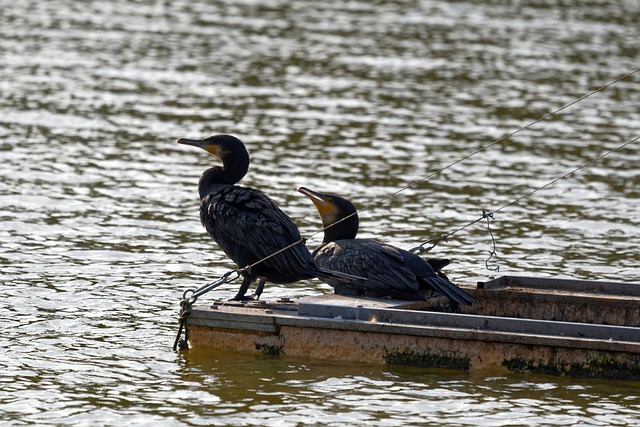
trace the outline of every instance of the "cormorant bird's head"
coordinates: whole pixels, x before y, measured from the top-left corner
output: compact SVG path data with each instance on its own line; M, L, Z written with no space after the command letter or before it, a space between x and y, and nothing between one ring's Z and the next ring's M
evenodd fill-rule
M188 145L201 148L221 160L223 164L223 168L215 167L210 169L218 182L221 182L233 184L241 180L247 173L250 161L248 153L245 146L242 141L231 135L221 134L211 136L207 138L198 140L182 138L177 141L178 144Z
M321 217L324 230L324 243L340 240L349 239L354 239L357 235L359 224L359 220L355 206L348 200L342 197L331 194L325 194L313 191L304 187L299 187L297 191L309 197L316 207Z

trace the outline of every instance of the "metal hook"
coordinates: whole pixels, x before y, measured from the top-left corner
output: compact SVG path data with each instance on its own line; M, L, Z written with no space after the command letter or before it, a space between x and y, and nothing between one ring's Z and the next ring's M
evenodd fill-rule
M413 248L409 249L409 252L416 254L420 254L429 252L437 246L441 242L448 242L447 235L443 235L443 236L426 241L417 246ZM427 248L424 246L429 243L431 243L431 246Z
M482 217L487 220L487 229L490 235L492 243L493 249L489 253L489 258L485 262L485 266L487 270L492 271L499 272L499 265L492 267L489 266L489 262L493 257L497 255L496 252L496 242L494 236L490 227L490 221L494 219L493 212L489 212L483 209L482 213Z

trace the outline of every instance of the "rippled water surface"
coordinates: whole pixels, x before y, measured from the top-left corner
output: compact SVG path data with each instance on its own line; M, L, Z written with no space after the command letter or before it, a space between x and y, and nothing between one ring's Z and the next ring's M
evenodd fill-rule
M299 185L344 194L362 208L640 66L640 3L633 1L402 1L398 2L172 1L26 1L0 3L0 276L2 283L0 354L0 423L8 425L292 425L310 423L330 425L625 425L640 423L640 388L634 383L483 372L459 372L384 366L362 366L195 351L172 353L179 299L184 288L202 285L234 267L199 226L196 184L200 173L215 160L200 151L175 144L177 138L232 132L247 143L253 164L243 183L266 190L299 225L305 236L319 230L316 209L294 189ZM640 72L591 97L361 213L361 236L379 238L407 248L458 228L569 171L640 135ZM489 266L500 266L500 273L640 282L640 143L635 142L579 172L497 213L492 225L498 251ZM496 274L484 267L492 240L481 222L456 234L433 252L454 260L447 273L455 280L472 282ZM315 280L288 285L268 285L263 298L293 297L331 291ZM234 283L205 298L231 298L237 289ZM313 248L321 239L316 234L308 242Z

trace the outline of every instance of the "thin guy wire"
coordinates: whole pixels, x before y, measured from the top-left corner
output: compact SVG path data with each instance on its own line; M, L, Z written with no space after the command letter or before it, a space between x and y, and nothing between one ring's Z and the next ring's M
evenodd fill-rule
M612 149L580 166L577 167L561 176L550 181L544 185L536 188L520 196L508 203L491 212L487 212L490 216L520 202L524 199L529 197L537 192L542 190L575 173L604 158L613 153L618 151L639 140L640 136L637 136L631 140L613 149ZM438 238L429 240L425 242L420 246L430 242L434 242L436 243L440 241L445 240L452 235L469 227L484 219L486 217L483 215L463 226Z
M507 134L496 140L427 175L389 194L358 210L352 214L329 226L316 231L310 234L306 238L302 238L263 258L248 266L233 271L240 273L247 270L297 245L306 242L306 240L351 217L382 203L383 202L418 184L428 180L444 171L497 144L521 132L530 128L536 124L551 117L593 95L617 83L622 80L639 72L640 68L638 68L590 92L555 110L512 132ZM465 226L458 229L435 240L436 243L474 224L484 218L473 221ZM493 212L498 212L507 206L503 207ZM433 241L433 239L422 244ZM530 193L535 193L538 189Z
M577 172L611 154L637 141L640 137L639 136L615 148L610 150L599 156L561 176L554 179L541 187L536 188L522 195L510 202L487 214L492 215L503 210L540 191ZM323 231L330 227L326 227L309 235L307 238L302 238L297 241L250 265L235 271L243 271L249 269L262 262L285 251L298 244L305 243L307 239ZM435 240L437 242L446 239L456 233L463 230L485 218L485 216L480 216L479 218ZM359 212L374 205L372 204L360 210ZM433 238L425 243L434 241ZM336 221L332 226L338 223ZM350 215L354 215L358 212Z
M491 147L521 132L530 128L540 122L559 113L568 108L597 93L640 71L640 67L598 88L563 106L551 112L546 114L530 123L512 132L507 134L488 144L437 170L421 178L410 183L404 187L399 189L364 207L357 212L361 212L379 204L388 199L420 183L428 180L434 176Z
M639 72L640 68L638 68L578 98L518 129L501 137L494 141L480 148L433 172L419 179L414 181L399 189L390 193L329 226L321 229L307 236L308 239L345 220L351 217L380 204L385 201L418 184L426 181L446 170L499 143L521 132L530 128L540 122L545 120L586 99L597 93L602 91L619 82Z

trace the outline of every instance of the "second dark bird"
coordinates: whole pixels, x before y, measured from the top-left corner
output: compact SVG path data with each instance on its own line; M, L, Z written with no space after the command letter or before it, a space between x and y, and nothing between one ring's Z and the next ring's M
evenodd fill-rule
M451 282L442 274L434 270L433 266L415 254L390 245L367 239L356 239L359 225L359 221L356 208L349 200L336 195L319 193L300 186L298 191L310 198L316 207L321 217L324 230L323 243L312 253L317 266L362 277L367 280L350 282L346 287L368 294L387 296L403 299L425 299L421 291L432 290L448 297L451 301L464 305L471 305L474 301L473 297ZM435 259L433 263L439 269Z
M315 266L312 255L302 242L270 258L265 258L296 242L300 241L301 237L298 229L289 217L267 196L262 192L253 188L235 185L246 175L250 164L249 155L242 141L232 135L215 135L202 140L178 139L177 143L202 148L222 161L222 166L214 166L204 171L199 181L198 189L201 201L200 210L200 219L206 230L225 253L241 268L248 266L265 259L250 269L242 272L243 282L234 300L251 299L245 295L251 283L257 279L260 280L253 297L257 299L262 292L265 281L276 283L288 283L316 277L326 280L340 280L341 274L329 272Z

